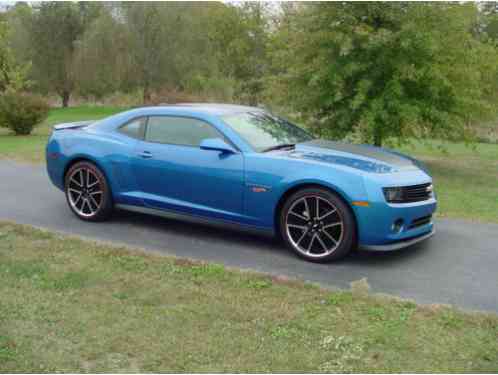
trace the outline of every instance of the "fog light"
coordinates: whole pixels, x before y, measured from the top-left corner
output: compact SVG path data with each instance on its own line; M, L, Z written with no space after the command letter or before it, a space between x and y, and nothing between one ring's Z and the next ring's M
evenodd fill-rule
M403 228L404 221L402 220L404 219L398 219L392 224L391 228L394 233L400 233Z

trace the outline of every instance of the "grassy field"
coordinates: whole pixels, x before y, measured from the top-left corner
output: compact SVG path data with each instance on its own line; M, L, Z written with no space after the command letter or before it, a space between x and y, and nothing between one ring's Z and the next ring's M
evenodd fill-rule
M196 263L186 260L156 256L60 236L28 227L0 222L0 372L348 372L498 372L498 315L482 313L466 313L444 306L421 306L409 301L369 295L366 283L356 282L350 291L328 291L309 284L251 273L228 270L221 265Z
M0 156L6 158L13 159L19 161L39 163L44 162L44 149L53 124L68 122L97 119L103 118L123 110L124 109L113 107L73 107L64 109L60 108L51 110L47 119L41 124L36 127L32 135L26 136L16 136L11 133L5 128L0 128Z
M406 147L402 151L418 158L426 163L433 177L439 202L438 211L438 216L443 217L462 218L472 220L498 222L498 145L480 143L471 148L463 144L445 144L446 152L442 151L436 147L441 144L433 141L430 146L417 143L412 147Z
M431 147L417 142L414 147L406 147L401 150L426 162L432 173L434 178L439 199L438 215L444 217L460 218L485 221L498 222L498 145L479 143L474 149L461 144L446 144L446 152L440 150L437 143L433 142ZM123 110L115 107L76 107L72 108L52 110L47 120L36 129L32 136L16 136L9 134L4 130L0 129L0 157L9 158L20 161L35 162L39 163L44 162L44 149L51 126L57 123L101 118Z

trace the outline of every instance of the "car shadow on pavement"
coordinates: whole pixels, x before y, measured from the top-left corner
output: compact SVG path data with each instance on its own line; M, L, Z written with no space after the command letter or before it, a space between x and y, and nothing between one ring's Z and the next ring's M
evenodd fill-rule
M345 261L349 260L354 263L375 264L384 264L389 263L391 265L420 257L424 256L424 254L430 251L430 243L431 239L428 240L409 247L392 251L371 251L361 250L353 252L351 254Z
M258 247L279 248L286 252L286 248L276 239L270 236L260 235L253 233L235 229L230 227L219 227L198 223L190 223L185 221L138 213L123 210L116 214L111 221L116 222L126 222L126 223L144 227L150 230L165 232L166 231L170 234L192 238L192 235L201 240L221 242L227 245L238 245L248 247Z
M194 238L216 244L216 246L222 246L234 248L242 248L257 251L271 251L275 255L300 260L277 238L240 231L230 228L219 228L207 225L190 223L182 221L126 211L121 211L113 218L112 222L120 222L140 227L153 232L162 233L166 232L177 237ZM374 265L393 266L398 263L403 263L421 257L431 250L431 239L404 249L386 252L357 250L353 251L342 260L323 265L337 264Z

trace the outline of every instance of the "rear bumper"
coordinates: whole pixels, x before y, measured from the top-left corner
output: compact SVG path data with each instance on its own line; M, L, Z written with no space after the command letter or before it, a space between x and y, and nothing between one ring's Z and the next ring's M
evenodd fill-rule
M360 245L359 248L360 250L375 251L392 251L400 249L411 246L428 239L435 234L435 229L432 229L430 232L416 237L395 242L390 244L378 245Z
M46 167L47 173L52 183L60 190L64 190L64 178L63 174L66 160L60 151L60 144L55 140L51 137L48 142L46 149Z

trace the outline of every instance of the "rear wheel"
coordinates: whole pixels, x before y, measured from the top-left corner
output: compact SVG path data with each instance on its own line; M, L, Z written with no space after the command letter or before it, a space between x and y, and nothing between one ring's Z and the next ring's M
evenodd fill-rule
M298 255L307 260L315 262L329 262L343 257L353 248L355 232L355 221L349 208L337 195L325 189L317 188L307 188L294 193L285 203L281 211L280 222L280 228L281 234L288 246Z
M81 219L87 221L102 221L108 219L112 212L113 206L111 193L106 179L104 175L97 166L89 162L83 161L75 164L70 168L66 174L65 181L65 192L68 203L73 213Z

